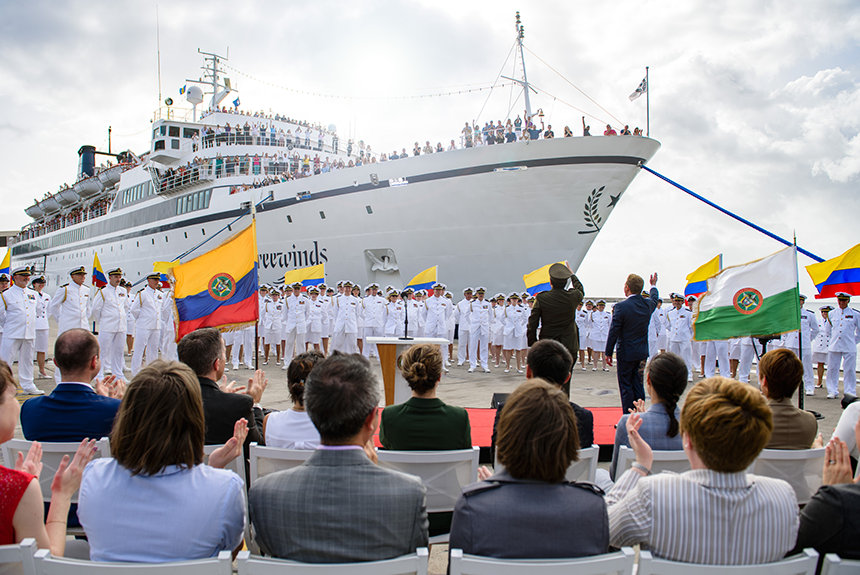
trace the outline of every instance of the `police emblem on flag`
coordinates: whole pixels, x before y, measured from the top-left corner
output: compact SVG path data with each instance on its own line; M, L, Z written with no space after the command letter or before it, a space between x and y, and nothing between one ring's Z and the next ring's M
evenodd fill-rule
M735 293L733 300L733 307L740 313L746 315L751 315L758 311L761 307L764 299L760 291L753 288L743 288Z
M234 279L230 274L224 273L219 273L212 277L209 282L208 289L209 294L215 299L219 301L224 301L229 299L234 293L236 289L236 283Z

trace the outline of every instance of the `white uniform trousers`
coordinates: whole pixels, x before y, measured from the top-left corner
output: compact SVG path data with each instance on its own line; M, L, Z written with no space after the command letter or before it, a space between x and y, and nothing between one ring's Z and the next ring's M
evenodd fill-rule
M856 352L838 352L830 351L828 354L826 384L828 395L834 394L838 394L839 369L841 363L843 372L843 393L847 394L856 395Z
M160 347L161 358L166 361L178 361L178 355L177 344L175 341L175 333L172 328L165 330L161 330L159 349Z
M242 361L248 369L254 369L253 352L255 348L255 326L250 326L234 332L232 359L233 369L238 370L240 359L240 346L242 353Z
M101 361L101 368L97 377L103 380L106 369L119 379L125 380L123 369L124 367L124 360L125 332L110 332L100 331L98 337Z
M752 362L757 350L760 356L761 347L757 340L753 339L753 345L740 345L740 356L737 373L737 380L743 383L750 383L750 377Z
M469 343L471 336L469 329L464 329L461 323L458 332L458 349L457 353L458 357L458 365L465 363L468 350Z
M692 381L692 377L694 372L694 366L692 360L692 346L690 341L684 341L680 342L669 342L669 346L668 351L681 357L688 369L688 381Z
M369 345L366 340L367 337L381 337L385 336L383 328L369 326L365 326L364 330L365 342L363 346L362 354L367 358L375 357L379 357L377 345ZM403 332L392 334L398 336L402 335Z
M489 371L488 364L488 353L487 349L489 341L489 330L477 329L475 330L470 330L469 349L471 350L470 357L470 368L475 369L478 364L478 357L480 354L480 362L481 366L485 371Z
M658 354L660 349L658 345L659 336L656 338L651 338L650 335L648 340L649 356L649 360ZM580 350L584 350L587 349L580 344Z
M138 373L143 365L147 364L157 359L161 332L157 329L149 329L137 328L135 336L134 351L131 362L131 371L132 377ZM144 353L147 357L144 363Z
M284 365L289 365L291 359L297 355L304 352L306 348L305 333L298 333L295 328L286 332L283 334L285 345L282 351L283 355ZM239 352L234 345L234 354ZM357 351L357 343L356 345L356 353Z
M7 336L0 343L0 359L4 360L11 366L14 361L18 360L18 379L24 391L32 391L35 387L33 380L34 339L25 339L11 338Z
M805 391L810 392L814 392L814 378L812 356L812 346L803 348L802 356L801 358L798 352L798 348L794 347L785 347L800 357L803 367L803 382Z
M339 351L348 354L358 353L357 338L357 333L347 333L340 331L342 332L337 332L332 335L331 344L331 351Z
M731 372L728 354L728 341L709 341L701 343L705 343L705 370L704 374L706 378L715 377L717 364L719 366L720 375L727 378L731 378Z

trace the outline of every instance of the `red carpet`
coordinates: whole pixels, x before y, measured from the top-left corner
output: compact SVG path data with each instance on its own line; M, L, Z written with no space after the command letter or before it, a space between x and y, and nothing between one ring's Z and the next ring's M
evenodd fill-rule
M599 445L614 445L615 425L622 415L621 407L588 407L594 417L594 429L595 443ZM490 447L495 414L495 409L489 408L466 408L469 415L473 445L484 447ZM373 437L377 447L381 447L377 434Z

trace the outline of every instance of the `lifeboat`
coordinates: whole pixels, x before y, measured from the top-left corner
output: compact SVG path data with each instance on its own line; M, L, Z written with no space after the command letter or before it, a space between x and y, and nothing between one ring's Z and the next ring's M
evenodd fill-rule
M49 214L60 210L61 207L57 199L53 196L50 196L39 202L38 207L42 210L44 214Z
M123 169L123 165L115 165L101 171L97 176L102 185L106 188L108 188L118 183L120 179Z
M38 219L45 214L42 209L39 205L39 203L35 203L35 204L25 209L25 213L29 216L34 219Z
M97 194L103 190L103 185L97 177L93 176L80 181L74 185L74 191L82 198L87 198Z
M69 187L60 191L54 195L58 201L61 206L67 206L72 205L80 200L80 197L73 187Z

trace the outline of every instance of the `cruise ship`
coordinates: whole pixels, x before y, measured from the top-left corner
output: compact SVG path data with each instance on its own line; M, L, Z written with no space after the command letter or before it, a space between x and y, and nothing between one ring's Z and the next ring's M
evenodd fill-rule
M385 160L363 143L340 140L333 129L309 125L281 115L264 116L221 105L232 91L219 55L203 52L205 77L184 91L191 108L184 111L169 104L154 116L150 149L141 155L128 152L112 156L109 164L96 166L98 152L93 146L81 146L78 180L25 209L34 221L22 229L11 249L13 265L29 265L46 276L50 286L68 282L68 271L82 265L90 269L95 252L106 268L121 266L130 282L141 282L157 261L185 261L213 248L257 217L260 282L278 284L287 270L324 263L328 284L340 280L403 287L415 273L438 265L438 278L456 293L466 286L483 285L493 291L523 290L522 275L540 266L565 259L575 271L641 166L655 154L661 144L643 136L558 137L470 147ZM529 114L528 86L523 65L523 85Z

